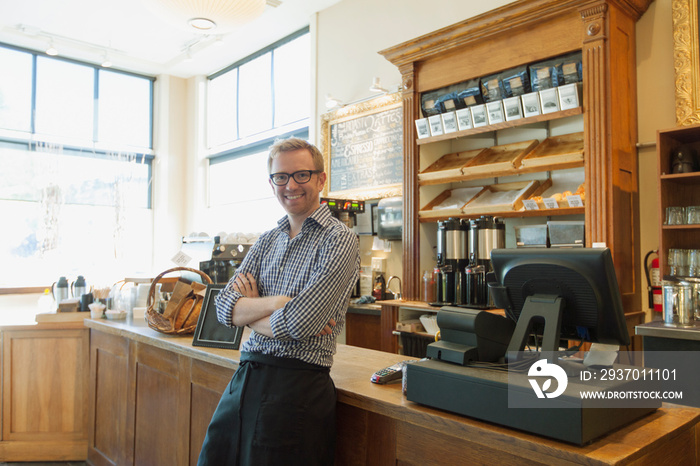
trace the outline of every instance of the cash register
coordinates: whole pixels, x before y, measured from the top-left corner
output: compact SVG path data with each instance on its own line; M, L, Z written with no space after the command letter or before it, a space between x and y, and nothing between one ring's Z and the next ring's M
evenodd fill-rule
M503 309L504 315L493 312L448 306L441 308L436 317L442 340L428 345L427 358L408 365L406 369L406 397L411 401L579 445L585 444L660 407L661 402L656 400L620 405L620 401L582 399L581 390L629 390L639 388L635 381L600 381L584 383L579 375L585 366L581 360L564 359L560 346L564 340L576 340L594 343L628 346L630 341L610 249L534 249L494 249L491 255L494 273L489 285L496 307ZM548 373L535 371L555 366L556 372ZM555 391L544 394L543 390L555 387Z

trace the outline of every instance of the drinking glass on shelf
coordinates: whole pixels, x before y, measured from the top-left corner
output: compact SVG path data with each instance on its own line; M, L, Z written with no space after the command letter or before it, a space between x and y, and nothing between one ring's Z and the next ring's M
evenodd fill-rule
M667 263L669 267L669 274L672 276L680 276L680 269L684 261L682 257L683 255L683 249L668 249Z
M700 224L700 206L687 206L686 209L686 224Z
M688 269L688 276L695 277L700 276L700 249L689 249L687 253Z
M678 206L670 206L666 208L666 218L664 223L668 225L679 225L685 223L685 208Z

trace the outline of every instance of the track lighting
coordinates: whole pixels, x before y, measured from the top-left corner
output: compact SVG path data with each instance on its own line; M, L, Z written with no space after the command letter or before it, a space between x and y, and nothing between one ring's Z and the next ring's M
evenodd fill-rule
M55 47L52 39L49 44L49 46L45 51L46 54L50 56L56 56L58 55L58 51Z
M343 105L341 101L337 99L332 97L330 94L326 94L325 100L325 104L327 109L331 109L335 108L340 107Z
M369 88L370 91L375 92L381 92L385 93L389 91L381 86L380 78L379 77L375 77L374 76L372 85Z

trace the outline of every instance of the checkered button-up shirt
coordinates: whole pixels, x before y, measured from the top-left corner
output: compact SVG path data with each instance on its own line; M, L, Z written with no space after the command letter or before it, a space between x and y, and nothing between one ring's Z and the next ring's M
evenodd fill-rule
M241 350L297 359L314 364L327 367L331 367L336 347L336 339L343 327L349 298L359 276L359 247L357 237L343 224L332 216L327 206L323 205L304 221L300 233L293 238L289 238L290 224L286 216L278 222L278 226L262 235L250 249L235 276L217 296L216 303L218 321L231 327L233 309L241 295L232 288L236 275L250 273L256 278L259 296L288 296L292 298L284 307L273 312L270 318L274 339L253 331L249 339L242 345ZM316 336L332 318L337 322L331 335Z

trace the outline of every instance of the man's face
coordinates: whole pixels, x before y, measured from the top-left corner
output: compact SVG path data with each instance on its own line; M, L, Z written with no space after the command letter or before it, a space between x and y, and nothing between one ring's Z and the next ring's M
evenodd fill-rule
M280 204L289 216L304 219L316 210L320 205L319 194L322 190L326 179L326 173L312 174L311 178L307 183L299 184L291 175L287 184L283 186L276 185L269 181L274 193ZM293 151L283 152L272 161L271 174L280 173L286 173L290 175L295 172L303 170L315 170L311 154L306 148Z

